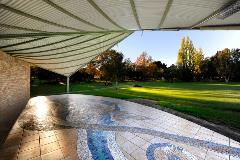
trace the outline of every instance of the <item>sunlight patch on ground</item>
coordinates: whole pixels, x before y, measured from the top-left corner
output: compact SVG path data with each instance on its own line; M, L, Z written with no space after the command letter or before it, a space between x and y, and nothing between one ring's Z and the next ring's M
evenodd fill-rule
M189 90L171 89L172 90L167 89L163 89L159 88L160 89L146 88L139 88L129 87L128 90L136 92L139 92L151 94L160 95L168 97L172 97L186 99L191 99L205 101L224 102L236 103L240 103L240 96L236 94L233 92L224 91L227 93L223 93L223 91L217 91L214 90L210 91L198 91L194 90L194 91ZM220 96L218 98L218 94L222 96ZM225 94L224 95L224 96L221 95ZM220 92L222 93L217 93Z

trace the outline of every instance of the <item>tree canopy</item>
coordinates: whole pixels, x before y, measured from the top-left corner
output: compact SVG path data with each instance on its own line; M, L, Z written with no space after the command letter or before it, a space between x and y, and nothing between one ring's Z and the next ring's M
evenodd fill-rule
M93 81L97 79L107 81L125 81L134 80L138 81L155 80L160 80L164 79L171 82L178 81L202 81L200 80L209 81L223 81L227 82L232 81L240 81L240 49L230 49L226 48L220 51L217 51L213 56L204 58L203 49L195 47L192 41L189 37L183 37L180 46L178 53L177 60L176 64L167 67L167 65L158 60L156 61L145 51L140 54L137 58L135 62L133 62L128 58L124 59L123 53L117 51L112 49L104 52L98 56L83 68L82 68L71 77L71 81ZM32 78L45 79L52 82L61 81L65 78L59 75L34 67L32 70Z

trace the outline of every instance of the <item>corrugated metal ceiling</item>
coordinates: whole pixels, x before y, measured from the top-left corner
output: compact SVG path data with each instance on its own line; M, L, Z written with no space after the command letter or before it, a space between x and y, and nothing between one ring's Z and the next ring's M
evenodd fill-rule
M217 15L222 9L235 1L227 0L119 0L115 1L111 0L0 0L0 49L13 56L41 67L66 76L70 76L76 71L104 51L110 48L131 34L134 30L168 30L191 29L239 29L240 20L240 16L239 12L225 19L218 19Z

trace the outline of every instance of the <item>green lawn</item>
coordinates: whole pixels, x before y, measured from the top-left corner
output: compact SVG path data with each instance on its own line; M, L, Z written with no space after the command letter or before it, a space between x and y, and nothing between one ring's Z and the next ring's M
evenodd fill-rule
M137 83L143 87L132 87L132 83L121 83L117 92L114 88L106 87L100 83L87 83L71 84L71 92L85 94L95 95L119 98L124 99L137 98L141 98L150 99L158 101L161 106L169 108L192 115L218 124L223 124L229 127L236 129L240 132L240 83L215 83L191 82L193 83L185 82L187 83L180 82L176 83L158 82L141 82ZM32 96L39 95L59 94L65 91L65 85L40 85L38 86L32 86L31 89Z

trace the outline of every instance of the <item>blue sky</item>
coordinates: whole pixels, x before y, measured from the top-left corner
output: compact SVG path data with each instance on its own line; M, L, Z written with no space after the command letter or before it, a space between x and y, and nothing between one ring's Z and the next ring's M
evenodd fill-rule
M165 63L169 66L176 62L177 54L183 36L189 36L193 43L196 48L202 48L205 56L206 57L214 55L216 51L221 50L225 48L240 48L240 31L149 31L141 32L137 31L139 32L135 32L127 38L113 48L120 51L124 54L125 58L130 58L134 62L141 52L146 51L150 55L151 55L154 60L159 60Z

